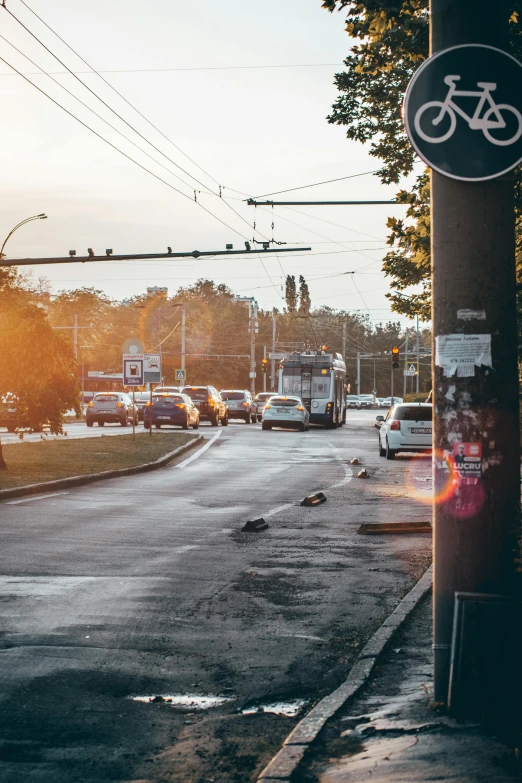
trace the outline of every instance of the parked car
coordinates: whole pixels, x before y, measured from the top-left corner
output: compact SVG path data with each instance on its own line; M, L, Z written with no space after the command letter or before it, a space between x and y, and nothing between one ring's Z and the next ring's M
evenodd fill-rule
M425 403L407 403L396 405L390 409L386 417L379 415L375 420L381 424L379 431L379 455L390 460L394 459L398 452L429 452L432 448L432 405Z
M274 427L293 428L302 431L307 431L309 428L309 414L300 398L296 396L278 396L271 396L271 399L266 404L262 414L262 430L268 430Z
M15 432L16 429L22 429L28 427L27 409L20 405L18 398L14 395L10 393L0 400L0 427L6 427L9 432ZM34 431L41 432L43 428L43 422L40 426L36 427Z
M347 395L346 398L346 406L347 408L356 409L360 409L361 406L360 403L359 397L356 395Z
M250 392L246 390L221 390L220 394L222 398L227 404L229 418L238 419L242 419L248 424L256 422L257 416L257 405L254 401Z
M134 421L137 426L138 422L138 411L137 407L133 405L132 400L128 394L120 392L110 392L106 393L96 393L93 399L86 408L86 423L88 427L92 427L95 422L100 426L104 426L107 423L118 423L122 426L126 426Z
M218 426L220 420L223 426L228 426L228 405L223 401L220 394L214 386L184 386L181 391L183 394L187 394L192 400L194 404L199 410L201 421L210 421L212 426Z
M138 417L139 421L144 421L144 411L146 404L151 401L151 392L135 392L134 396L134 400L138 413Z
M265 406L271 397L275 396L275 392L260 392L255 396L255 400L257 407L257 420L258 422L262 420L262 413Z
M158 429L163 425L180 426L184 429L188 429L190 425L194 429L199 429L200 415L198 410L189 395L179 393L163 392L159 394L153 394L152 398L152 402L148 402L145 407L144 420L144 425L145 429L150 429L153 424Z

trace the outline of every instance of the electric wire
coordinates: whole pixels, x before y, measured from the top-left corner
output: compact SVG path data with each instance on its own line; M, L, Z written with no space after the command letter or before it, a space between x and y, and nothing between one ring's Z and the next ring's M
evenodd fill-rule
M182 67L130 69L101 69L96 73L151 73L174 72L213 71L244 70L300 68L315 67L337 67L342 65L342 63L312 63L302 64L280 64L258 65L236 66L213 66L191 67ZM45 24L41 18L24 3L23 3L31 12ZM75 73L87 74L92 73L92 69L89 71L78 71ZM60 74L65 72L56 71L55 74ZM8 75L10 74L0 74L0 76ZM29 73L26 75L33 75Z
M107 80L95 69L48 24L28 6L25 0L19 1L76 56L126 103L155 130L177 150L216 184L221 188L217 180L213 177L191 158L125 97ZM174 161L135 128L98 95L63 62L28 28L4 5L5 10L36 40L72 75L113 113L129 127L165 158L197 183L203 187L208 187ZM229 209L252 229L248 221L227 202L222 196L209 189L213 196L220 197Z
M377 173L377 170L373 170L375 171L364 172L330 180L306 185L288 189L275 192L260 194L260 195L249 197L255 199L261 198L272 195L277 195L294 191L331 183L349 179L367 175Z
M4 58L0 56L0 61L3 62L36 89L84 127L126 158L143 170L168 187L192 202L192 198L184 193L173 185L156 174L130 156L80 119L37 85L25 76ZM243 238L245 237L197 201L198 206L215 219L234 233Z

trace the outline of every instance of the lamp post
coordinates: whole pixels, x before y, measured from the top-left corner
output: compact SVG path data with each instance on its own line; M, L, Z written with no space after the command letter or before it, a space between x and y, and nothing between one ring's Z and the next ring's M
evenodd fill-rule
M14 232L22 226L27 223L36 220L47 219L47 215L43 213L37 215L29 217L17 224L9 233L5 239L0 249L0 259L4 258L4 249L7 242Z

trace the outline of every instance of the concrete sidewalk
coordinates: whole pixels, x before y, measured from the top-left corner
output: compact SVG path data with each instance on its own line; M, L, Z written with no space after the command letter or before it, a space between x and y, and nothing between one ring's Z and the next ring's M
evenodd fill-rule
M458 722L432 705L431 597L429 593L413 612L391 643L361 694L329 722L292 779L298 783L360 783L367 780L377 783L421 783L425 781L450 781L454 783L505 783L522 779L522 752L508 747L477 724Z

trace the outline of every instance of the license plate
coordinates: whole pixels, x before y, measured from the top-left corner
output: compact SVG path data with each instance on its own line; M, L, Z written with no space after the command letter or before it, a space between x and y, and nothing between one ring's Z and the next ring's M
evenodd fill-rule
M283 408L278 408L276 409L278 413L286 413L287 409Z
M411 428L411 433L414 434L432 434L432 429L430 428Z
M156 418L163 420L170 420L170 416L159 416Z

